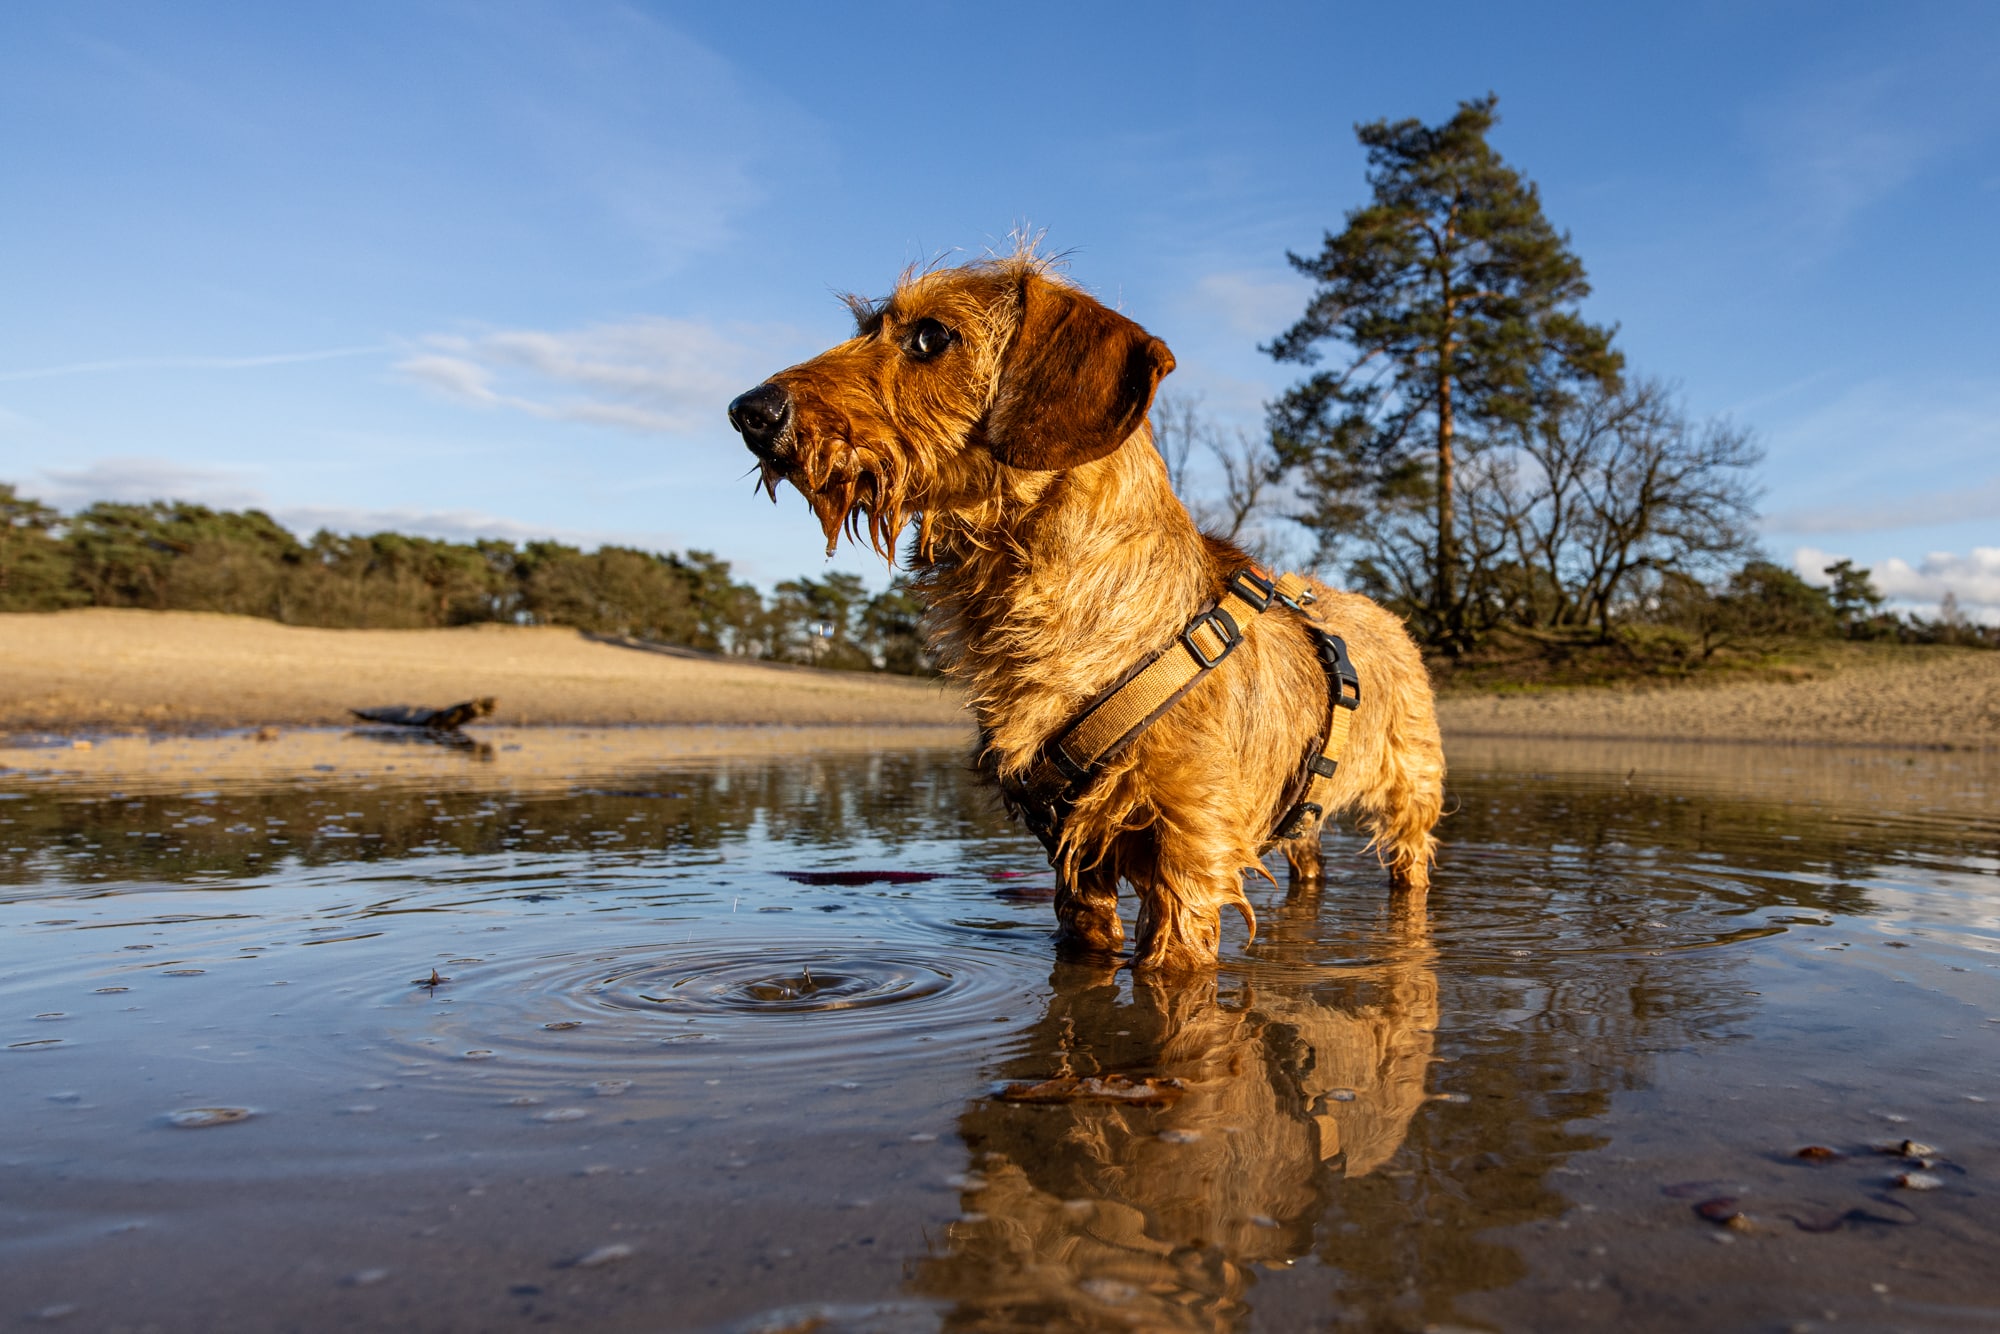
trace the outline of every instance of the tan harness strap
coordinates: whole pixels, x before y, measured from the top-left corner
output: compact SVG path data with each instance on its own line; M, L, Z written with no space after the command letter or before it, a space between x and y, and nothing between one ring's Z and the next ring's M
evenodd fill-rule
M1328 676L1330 706L1326 729L1317 751L1294 786L1272 838L1295 837L1329 808L1331 783L1359 698L1359 683L1342 641L1303 609L1315 599L1303 577L1289 572L1274 580L1253 566L1232 576L1218 602L1197 614L1178 637L1126 674L1045 745L1039 758L1009 800L1054 858L1070 806L1107 758L1119 751L1219 665L1241 643L1251 619L1279 603L1301 615Z
M1230 654L1241 640L1250 620L1269 606L1269 598L1239 574L1215 606L1195 616L1179 637L1141 670L1094 705L1055 739L1050 756L1057 767L1087 772L1166 709Z

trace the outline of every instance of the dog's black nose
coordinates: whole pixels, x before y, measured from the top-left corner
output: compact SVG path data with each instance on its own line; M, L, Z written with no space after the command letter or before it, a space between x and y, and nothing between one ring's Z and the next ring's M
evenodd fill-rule
M790 396L782 386L774 383L765 383L735 399L729 406L728 417L753 451L767 454L789 425L792 407Z

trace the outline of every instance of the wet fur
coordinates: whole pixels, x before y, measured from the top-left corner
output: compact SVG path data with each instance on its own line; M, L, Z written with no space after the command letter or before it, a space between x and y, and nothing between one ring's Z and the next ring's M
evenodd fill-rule
M1173 491L1144 419L1158 380L1174 365L1165 345L1025 256L907 275L885 303L855 301L857 336L771 379L790 393L793 414L784 439L761 466L765 486L788 480L806 496L832 548L844 530L888 555L913 523L910 557L928 606L925 631L943 669L965 687L985 740L979 766L996 781L1021 777L1044 743L1114 678L1173 637L1249 557L1199 530ZM1115 895L1121 879L1134 887L1139 903L1134 967L1171 969L1214 965L1224 907L1255 923L1243 891L1290 786L1326 724L1327 685L1307 634L1289 612L1258 616L1232 657L1105 766L1076 804L1057 856L1060 940L1075 952L1113 952L1124 944ZM1365 598L1319 585L1318 617L1347 642L1363 691L1336 781L1335 810L1350 810L1382 859L1405 906L1423 904L1445 774L1427 670L1399 620ZM1318 828L1283 844L1295 887L1316 887L1321 877ZM911 327L929 317L957 334L945 354L920 362L903 346Z

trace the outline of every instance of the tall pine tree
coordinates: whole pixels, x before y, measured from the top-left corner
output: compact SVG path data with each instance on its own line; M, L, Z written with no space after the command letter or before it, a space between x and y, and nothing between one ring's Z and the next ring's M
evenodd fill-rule
M1449 122L1432 128L1414 119L1357 126L1357 136L1367 150L1372 200L1349 214L1341 234L1327 234L1318 256L1287 255L1294 268L1319 283L1302 318L1263 350L1282 362L1318 366L1328 343L1338 346L1339 366L1315 371L1269 407L1269 423L1280 462L1299 469L1308 513L1325 555L1367 542L1363 519L1386 510L1422 514L1430 535L1426 576L1406 592L1418 630L1435 645L1456 654L1471 642L1466 608L1475 591L1461 551L1460 467L1466 450L1557 407L1580 381L1616 385L1623 359L1610 345L1613 330L1584 322L1575 307L1589 292L1582 265L1543 215L1536 187L1506 165L1487 142L1497 98L1463 102Z

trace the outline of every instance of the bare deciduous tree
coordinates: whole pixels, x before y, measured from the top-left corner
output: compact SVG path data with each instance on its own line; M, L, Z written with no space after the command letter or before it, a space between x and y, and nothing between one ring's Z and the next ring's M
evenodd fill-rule
M1723 419L1692 422L1669 387L1656 380L1638 380L1619 390L1593 389L1533 423L1507 448L1489 449L1468 488L1469 547L1488 548L1490 596L1500 617L1531 628L1572 629L1594 626L1606 638L1617 607L1634 596L1637 579L1673 572L1697 577L1749 552L1758 491L1751 473L1763 457L1750 432Z
M1156 396L1150 419L1155 445L1166 464L1171 487L1185 500L1188 496L1188 470L1196 441L1205 433L1206 423L1200 412L1199 396L1184 395L1163 391Z
M1156 445L1166 463L1170 481L1202 529L1240 545L1263 562L1279 562L1288 545L1269 527L1271 505L1278 495L1280 469L1277 456L1267 436L1237 427L1227 429L1203 414L1199 396L1162 394L1156 400L1151 421ZM1206 492L1199 488L1193 473L1204 456L1220 489Z

